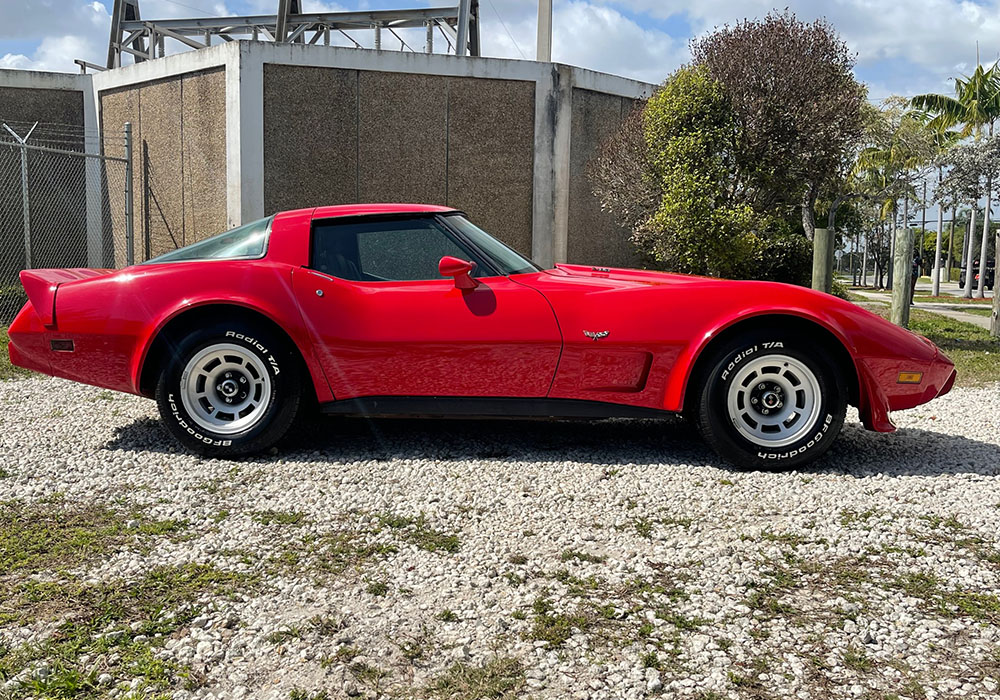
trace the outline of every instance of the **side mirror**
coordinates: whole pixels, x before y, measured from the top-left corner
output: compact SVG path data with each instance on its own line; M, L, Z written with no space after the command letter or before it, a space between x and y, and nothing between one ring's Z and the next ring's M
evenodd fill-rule
M439 263L439 273L445 277L453 277L456 289L475 289L480 284L469 275L476 268L476 263L459 259L451 256L443 256Z

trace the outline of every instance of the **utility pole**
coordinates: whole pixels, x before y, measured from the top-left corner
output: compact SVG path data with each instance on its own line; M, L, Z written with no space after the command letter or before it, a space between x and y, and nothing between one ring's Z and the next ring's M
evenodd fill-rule
M538 9L537 40L536 61L545 62L551 62L552 36L552 0L539 0Z
M893 257L891 261L893 276L891 303L891 321L904 328L908 327L910 307L911 275L913 236L909 231L908 220L909 213L908 208L909 198L908 194L904 195L902 227L897 229L895 237L896 244Z

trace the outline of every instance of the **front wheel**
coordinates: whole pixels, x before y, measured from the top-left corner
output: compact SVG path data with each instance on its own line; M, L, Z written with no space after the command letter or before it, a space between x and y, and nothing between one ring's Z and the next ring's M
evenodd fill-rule
M710 360L697 404L697 424L706 442L723 458L740 467L758 469L792 468L813 461L828 449L842 428L846 410L846 390L835 364L821 347L786 334L763 332L737 339L719 350Z
M195 330L178 342L157 383L156 398L161 416L169 431L188 449L209 456L236 456L260 452L270 447L284 435L295 418L300 402L299 368L293 351L286 342L270 333L239 323Z

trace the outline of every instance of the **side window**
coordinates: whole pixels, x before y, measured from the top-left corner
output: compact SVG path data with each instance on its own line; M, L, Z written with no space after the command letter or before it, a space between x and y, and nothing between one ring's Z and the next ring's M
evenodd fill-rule
M318 271L343 279L359 281L439 280L438 263L443 256L476 259L461 247L431 218L404 220L387 220L319 223L314 227L311 250L311 266Z

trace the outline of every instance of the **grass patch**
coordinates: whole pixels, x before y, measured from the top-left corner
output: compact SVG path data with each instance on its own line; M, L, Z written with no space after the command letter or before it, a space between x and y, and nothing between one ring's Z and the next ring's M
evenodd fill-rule
M572 560L589 563L602 563L606 561L606 557L570 549L565 549L560 556L561 561L567 562Z
M958 373L956 383L961 386L975 386L1000 380L1000 341L991 337L988 331L972 324L954 320L934 313L913 308L911 312L910 330L930 338L955 363Z
M962 309L962 312L984 317L992 317L992 308L974 307L973 308L970 304L970 308Z
M48 675L36 676L8 690L11 700L36 697L94 699L107 697L108 687L98 682L100 672L109 674L115 683L136 683L138 693L159 698L181 687L191 690L199 685L199 678L189 667L156 658L155 649L202 612L210 598L229 597L257 583L255 578L205 565L188 564L184 566L155 568L138 581L117 581L88 584L72 579L43 582L30 579L3 585L0 613L5 620L23 623L46 619L60 622L53 634L43 643L0 650L0 680L4 681L43 664L49 667Z
M555 648L561 646L574 632L574 628L585 631L590 625L592 619L587 615L580 612L573 614L554 612L552 601L544 597L539 597L532 603L533 619L533 627L524 635L527 639L546 642L549 648Z
M479 700L484 697L493 700L511 700L518 697L525 684L524 668L518 660L507 657L497 657L477 666L461 663L454 664L444 673L435 678L426 690L426 695L435 698L446 698L450 700Z
M941 303L976 307L981 306L990 306L992 303L992 299L969 299L948 295L933 296L930 292L917 291L914 296L914 300L921 303Z
M456 553L460 547L460 541L457 535L447 534L429 527L423 512L417 518L389 513L378 515L380 523L395 531L402 539L415 545L419 548L432 552L442 551L449 553Z
M251 517L257 522L264 525L278 524L279 525L298 526L306 523L306 514L299 512L293 512L269 510L255 511Z
M187 525L185 521L168 520L160 521L135 517L129 520L122 514L98 504L69 504L58 501L29 505L14 501L0 504L0 572L28 574L50 571L72 566L77 566L99 556L104 556L137 537L170 535L184 529Z
M938 615L947 618L970 617L978 621L994 624L1000 623L1000 598L991 593L981 593L962 591L951 591L943 588L941 580L931 573L918 572L905 574L896 578L889 585L900 590L909 596L920 599L924 607Z
M371 582L366 588L367 593L374 596L383 597L387 595L389 591L389 588L387 584L383 582Z

